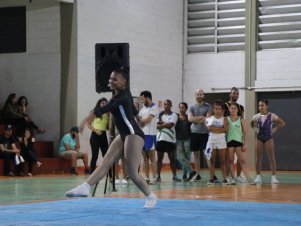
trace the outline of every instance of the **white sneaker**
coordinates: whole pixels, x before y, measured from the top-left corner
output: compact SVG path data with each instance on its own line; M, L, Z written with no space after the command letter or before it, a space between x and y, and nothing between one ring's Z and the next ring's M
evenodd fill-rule
M255 180L251 179L248 179L247 182L247 184L254 185L256 184Z
M246 181L243 177L239 176L236 178L236 180L237 182L243 184L247 183L247 179Z
M150 179L146 177L145 176L145 180L147 183L148 185L150 183Z
M230 177L229 181L230 185L236 185L237 183L235 179L231 177Z
M121 180L120 179L116 179L115 182L116 185L121 184Z
M157 179L155 177L150 180L150 184L152 185L157 183Z
M271 184L279 184L279 182L274 174L273 176L272 174L271 180Z
M146 202L144 206L144 208L154 208L158 200L157 196L153 193L152 193L148 196L146 196Z
M256 184L261 184L262 183L261 176L259 175L257 175L254 181Z
M127 185L128 183L126 179L122 179L121 183L122 181L122 185Z
M88 197L90 193L90 190L91 186L86 182L84 182L84 183L71 190L66 192L65 195L68 197Z

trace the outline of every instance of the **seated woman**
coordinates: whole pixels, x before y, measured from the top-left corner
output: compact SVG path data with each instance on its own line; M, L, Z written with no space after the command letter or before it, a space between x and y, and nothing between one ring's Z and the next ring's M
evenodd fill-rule
M17 98L15 93L11 93L13 94L9 94L9 95L7 98L3 108L3 117L5 124L10 124L16 127L17 129L16 133L18 134L16 135L21 135L25 128L28 121L28 118L24 115L18 111L17 102Z
M32 136L32 134L29 128L26 128L23 135L20 139L21 155L25 158L28 163L28 172L27 176L30 176L31 178L32 174L33 164L35 163L37 167L39 167L43 164L37 160L36 154L33 146L34 146L35 139Z
M30 123L31 128L35 129L38 133L44 133L45 131L45 129L43 129L37 126L31 119L28 114L28 101L26 97L24 96L20 96L17 101L18 111L26 117L27 117Z
M24 132L25 128L35 129L39 132L42 133L46 131L38 128L28 116L28 115L21 111L19 109L17 102L17 98L15 93L13 93L8 96L4 105L3 111L3 115L4 121L7 124L11 124L16 127L16 132L17 136L22 136L23 132Z

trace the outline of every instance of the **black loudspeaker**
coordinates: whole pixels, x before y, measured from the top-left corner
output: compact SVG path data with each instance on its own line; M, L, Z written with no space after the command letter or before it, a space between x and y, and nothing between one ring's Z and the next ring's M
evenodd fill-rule
M130 68L129 57L129 43L95 43L95 58L96 74L95 78L96 84L96 93L105 92L110 92L112 91L108 86L109 79L111 74L114 69L121 67L126 67Z

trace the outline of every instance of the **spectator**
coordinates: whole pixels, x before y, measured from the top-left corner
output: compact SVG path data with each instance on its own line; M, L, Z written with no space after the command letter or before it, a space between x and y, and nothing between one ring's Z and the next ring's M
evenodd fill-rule
M59 150L59 156L62 158L66 159L71 160L71 171L70 171L72 175L78 175L77 170L77 159L83 159L83 161L85 168L85 174L90 174L90 170L88 164L88 157L87 153L81 152L80 151L79 130L77 126L73 126L70 131L70 132L64 135L60 143Z
M156 183L156 173L157 169L156 156L155 148L156 144L157 123L159 112L156 104L152 102L152 95L150 91L142 91L140 94L141 101L144 105L142 109L140 110L139 114L142 131L144 132L145 138L145 142L144 147L142 152L143 156L143 163L146 180L149 183ZM151 166L152 174L153 177L150 181L149 174L149 166Z
M35 163L37 167L39 167L43 164L37 160L36 154L34 148L34 144L35 140L32 136L31 130L28 128L26 128L22 137L20 138L21 154L25 159L28 163L28 172L27 176L31 177L32 176L33 164Z
M177 122L178 118L177 114L171 111L172 103L170 100L165 100L164 103L164 111L162 111L159 115L157 126L158 131L157 134L157 149L156 147L158 157L157 162L157 181L160 182L161 180L161 172L162 164L164 156L164 152L167 152L170 163L171 170L173 175L172 180L176 182L180 182L182 180L176 176L176 151L175 153L176 148L175 144L176 142L176 137L175 126Z
M88 121L87 124L88 128L92 131L90 138L90 142L92 153L92 157L90 163L91 173L93 173L96 167L96 165L99 153L99 149L101 150L103 158L107 152L108 148L108 140L106 131L109 129L109 123L110 117L109 113L105 113L99 117L97 117L92 121ZM108 101L106 98L100 98L97 102L95 108L99 106L102 107L106 105L107 105ZM109 171L110 177L111 175L111 171Z
M230 116L230 108L231 104L236 104L238 109L237 114L241 119L244 119L244 107L241 105L237 103L237 101L239 97L239 92L238 88L234 87L232 87L229 95L230 99L227 103L224 104L224 117L226 117ZM248 182L241 176L241 166L240 161L237 161L237 174L236 181L240 183L244 183ZM230 168L229 163L230 161L226 161L227 171L227 176L229 176L230 174ZM229 160L229 155L228 155L225 157ZM228 153L230 153L229 151L228 149ZM233 175L231 173L232 177ZM237 155L237 152L236 153Z
M215 175L215 166L216 156L219 156L221 170L223 179L222 184L226 185L230 183L226 178L226 151L227 147L226 140L226 134L228 130L228 123L227 119L223 115L223 105L221 101L215 101L213 105L213 116L210 116L206 121L206 126L210 132L208 142L210 145L207 144L207 146L211 146L212 151L211 154L209 170L210 176L210 181L206 184L211 185L217 182Z
M230 183L236 183L236 181L240 183L246 183L254 184L254 181L250 178L246 159L247 161L246 155L248 143L248 136L247 121L239 116L238 117L238 113L239 105L236 103L230 103L229 108L230 116L227 116L228 124L229 125L227 135L226 134L227 142L227 148L229 164L230 173L232 178L230 178ZM234 167L234 156L236 152L238 159L238 163L240 163L242 169L245 176L247 180L243 178L238 180L238 179L234 180L235 176Z
M180 162L182 167L183 173L183 178L182 176L183 181L190 181L196 174L196 172L192 170L190 159L191 155L190 146L190 137L191 133L190 128L191 124L188 120L188 115L186 114L188 107L187 103L183 102L182 102L180 103L179 104L179 109L178 120L175 127L176 131L176 140L177 138L176 147L177 153L176 153L178 161ZM189 174L187 178L187 173Z
M39 128L31 119L28 114L28 101L26 97L24 96L20 96L17 101L18 108L19 112L28 118L29 122L28 124L32 127L29 129L34 129L39 133L44 133L45 131L45 129Z
M19 111L19 108L17 104L17 98L15 93L11 93L8 97L4 105L3 110L3 115L4 121L6 124L10 124L16 127L16 135L21 137L24 132L25 128L35 129L35 125L28 116Z
M11 171L10 166L10 160L15 159L16 154L18 156L20 155L20 151L16 146L16 141L14 137L12 136L13 132L13 128L12 125L8 124L4 126L4 133L1 137L0 135L0 158L3 159L4 159L4 175L7 176L15 176L15 174ZM18 166L17 168L17 174L18 172Z
M196 103L190 107L188 116L188 120L192 123L191 128L191 151L194 152L195 166L195 170L197 174L195 178L194 179L195 183L202 180L202 177L200 175L200 167L201 155L201 151L205 150L208 139L208 132L209 132L205 125L205 121L207 117L211 116L212 112L212 108L210 104L209 104L203 101L205 100L205 95L203 90L201 89L197 89L195 93Z

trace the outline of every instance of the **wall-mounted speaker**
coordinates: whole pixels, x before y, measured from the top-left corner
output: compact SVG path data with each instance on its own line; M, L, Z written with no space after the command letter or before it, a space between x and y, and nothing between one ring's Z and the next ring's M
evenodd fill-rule
M130 68L129 55L129 43L95 43L95 68L96 74L95 78L96 86L96 93L105 92L109 92L113 91L108 86L109 79L111 74L114 69L122 67L126 67Z

